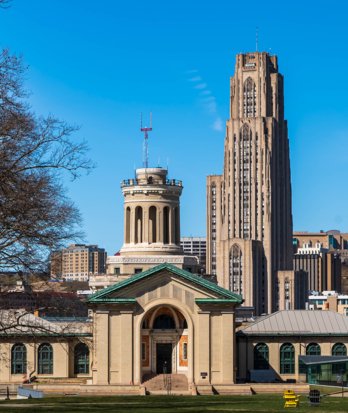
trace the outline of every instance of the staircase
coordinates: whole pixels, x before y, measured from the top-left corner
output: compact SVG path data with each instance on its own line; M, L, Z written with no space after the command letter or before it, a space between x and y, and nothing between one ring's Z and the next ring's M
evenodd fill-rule
M191 394L188 387L188 381L186 375L182 374L168 374L166 375L162 374L157 375L145 375L143 379L143 385L145 388L147 394L155 395L164 395L168 394L181 395L187 395Z

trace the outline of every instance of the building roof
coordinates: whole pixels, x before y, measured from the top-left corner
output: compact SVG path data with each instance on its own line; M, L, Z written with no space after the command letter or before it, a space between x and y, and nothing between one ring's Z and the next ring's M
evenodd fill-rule
M0 336L16 336L20 335L43 336L86 336L91 334L91 323L72 322L58 323L54 323L34 315L21 308L20 310L0 310Z
M241 330L240 333L246 335L329 335L348 335L348 317L333 311L311 310L283 310L261 318L251 325Z
M128 304L131 300L135 301L135 299L127 299L127 301L123 298L114 299L106 297L112 293L116 292L132 284L139 282L152 276L164 270L165 270L205 289L218 296L220 303L224 300L229 303L235 303L240 304L243 300L241 296L223 288L211 282L189 272L167 263L164 263L151 268L148 270L132 276L127 279L109 287L97 292L90 297L89 296L88 302L93 303L121 300Z
M338 363L344 363L348 361L348 357L346 356L314 356L300 355L298 360L302 362L306 365L331 364Z

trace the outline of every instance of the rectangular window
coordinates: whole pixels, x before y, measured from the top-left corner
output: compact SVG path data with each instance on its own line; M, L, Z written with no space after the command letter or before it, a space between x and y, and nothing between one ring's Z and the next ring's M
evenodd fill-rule
M146 359L146 343L144 342L142 342L141 355L142 353L142 360L145 361Z
M142 272L142 268L135 268L134 270L134 274L137 274Z
M116 275L120 275L120 268L119 267L115 267L114 270L114 274Z
M187 343L185 343L187 342L183 343L183 360L187 360Z

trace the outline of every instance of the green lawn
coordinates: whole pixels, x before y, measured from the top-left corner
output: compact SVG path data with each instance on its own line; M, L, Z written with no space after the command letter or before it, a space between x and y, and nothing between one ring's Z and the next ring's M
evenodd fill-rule
M82 412L91 413L98 412L105 413L109 412L126 413L151 413L192 412L196 413L205 412L262 412L273 412L290 411L283 408L282 395L256 395L252 396L201 396L193 397L171 396L124 396L74 397L70 396L62 397L50 397L43 399L22 400L0 401L0 412L21 412L25 413L62 412L69 413ZM329 412L344 413L348 412L348 398L332 397L323 398L320 406L309 406L306 395L303 395L300 407L295 411L302 412L308 412L313 411L317 413Z

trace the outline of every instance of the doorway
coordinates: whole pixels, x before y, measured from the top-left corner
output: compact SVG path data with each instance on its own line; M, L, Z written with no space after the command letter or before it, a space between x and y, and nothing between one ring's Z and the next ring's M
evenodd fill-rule
M161 374L165 373L170 374L172 373L172 343L157 343L156 346L156 372L157 374Z

